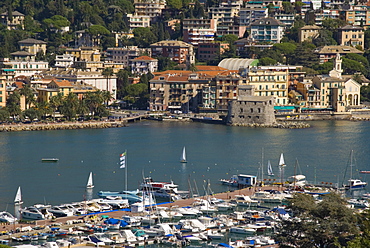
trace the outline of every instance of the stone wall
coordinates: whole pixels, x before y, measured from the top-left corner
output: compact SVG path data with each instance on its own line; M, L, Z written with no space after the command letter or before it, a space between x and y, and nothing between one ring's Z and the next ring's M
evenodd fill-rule
M33 131L52 130L56 130L79 129L85 129L110 128L121 127L125 126L125 123L121 122L72 122L70 123L53 123L31 124L18 124L4 125L0 125L0 132L4 132L25 131Z

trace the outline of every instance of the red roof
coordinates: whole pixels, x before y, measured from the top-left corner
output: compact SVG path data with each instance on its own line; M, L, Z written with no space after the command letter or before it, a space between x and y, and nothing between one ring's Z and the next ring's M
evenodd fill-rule
M157 60L148 56L141 56L139 57L138 57L132 60L145 60L143 61L152 60Z

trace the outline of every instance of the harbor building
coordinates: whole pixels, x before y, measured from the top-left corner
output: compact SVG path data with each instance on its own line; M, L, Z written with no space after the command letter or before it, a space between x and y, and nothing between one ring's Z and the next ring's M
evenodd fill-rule
M271 125L275 123L274 104L274 96L255 96L254 91L255 86L251 85L239 85L238 88L238 96L236 100L229 101L228 110L227 123L231 125L259 124Z

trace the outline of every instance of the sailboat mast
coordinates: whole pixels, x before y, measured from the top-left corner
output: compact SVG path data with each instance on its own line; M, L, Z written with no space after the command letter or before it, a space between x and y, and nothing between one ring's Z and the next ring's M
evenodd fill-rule
M261 169L261 182L263 182L264 178L263 168L263 164L264 160L263 162L264 158L264 149L262 146L262 154Z
M127 191L127 173L128 167L127 154L127 150L125 150L125 157L126 155L125 162L125 191Z

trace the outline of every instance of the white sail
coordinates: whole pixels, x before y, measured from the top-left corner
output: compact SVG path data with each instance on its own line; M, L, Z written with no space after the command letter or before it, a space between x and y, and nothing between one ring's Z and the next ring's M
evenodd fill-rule
M186 157L186 151L184 146L181 157L180 158L180 162L185 163L187 162Z
M93 188L94 187L93 183L92 172L90 172L87 184L87 188Z
M286 166L284 161L284 157L282 152L281 154L279 164L279 166L284 167Z
M16 194L15 199L14 201L15 205L21 205L23 203L22 200L21 189L19 186Z
M267 167L268 172L268 176L274 176L274 175L270 161L268 161L268 169Z

